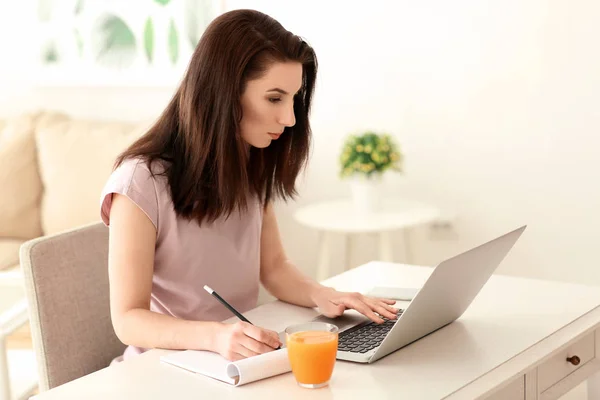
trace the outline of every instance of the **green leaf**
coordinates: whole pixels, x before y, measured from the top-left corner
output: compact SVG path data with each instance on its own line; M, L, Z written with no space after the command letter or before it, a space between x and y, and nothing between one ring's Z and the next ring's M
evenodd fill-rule
M154 28L152 18L148 17L145 24L144 29L144 45L145 53L147 57L149 63L152 63L153 59L154 35Z
M210 23L213 17L212 0L184 0L184 13L183 30L185 31L185 35L192 48L195 48L200 39L201 36L206 28Z
M169 0L155 0L155 2L159 4L164 6L168 4L171 1Z
M118 16L111 14L105 14L97 19L92 33L93 39L93 43L96 59L100 63L110 67L123 68L132 64L136 56L136 39L130 27Z
M42 57L45 64L51 64L56 63L59 59L58 53L56 48L56 44L54 42L51 42L47 43L43 51Z
M77 29L74 29L74 34L77 46L78 54L81 58L83 55L83 41L82 37L80 33Z
M83 8L84 2L84 0L77 0L77 2L75 6L74 14L77 15L79 15L81 12Z
M179 51L178 43L179 43L178 37L178 33L176 28L174 20L171 18L169 25L168 41L168 45L169 55L170 59L173 64L176 64L178 59Z

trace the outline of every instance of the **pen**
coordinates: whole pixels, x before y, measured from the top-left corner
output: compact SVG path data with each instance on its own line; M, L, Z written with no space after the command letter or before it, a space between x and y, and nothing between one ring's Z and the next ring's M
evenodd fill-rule
M226 307L241 320L250 324L253 325L250 321L246 318L232 306L226 301L216 292L213 289L206 285L204 285L204 289ZM281 350L281 347L276 348Z
M233 313L241 320L248 323L252 324L251 322L240 313L217 293L212 289L209 286L205 285L204 288L207 292L213 296L226 307Z

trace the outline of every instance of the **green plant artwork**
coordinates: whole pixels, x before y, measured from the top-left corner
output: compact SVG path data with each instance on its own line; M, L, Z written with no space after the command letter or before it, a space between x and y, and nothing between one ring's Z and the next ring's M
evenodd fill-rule
M45 63L51 64L56 63L59 59L58 54L56 50L56 45L52 42L48 43L47 43L43 51L43 55L42 56Z
M74 29L74 34L77 46L78 53L79 57L82 57L83 55L83 39L78 29Z
M179 51L179 41L178 36L177 29L172 18L169 23L168 44L169 56L172 64L176 64L178 59Z
M145 24L144 29L144 47L146 56L149 63L152 63L153 59L154 39L154 25L151 17L148 17Z
M107 14L100 19L96 27L95 34L97 38L96 60L105 65L121 68L131 65L136 55L136 39L134 33L123 19L115 15Z
M212 1L184 0L184 19L183 27L187 39L191 47L195 48L200 39L201 36L205 29L209 24L213 15Z
M83 10L84 4L84 0L77 0L74 11L75 16L76 15L80 15Z
M50 84L79 82L95 84L100 83L134 85L173 85L178 82L206 28L215 17L225 10L224 0L34 0L37 6L36 14L41 42L38 48L40 72L37 76L40 84L46 81Z

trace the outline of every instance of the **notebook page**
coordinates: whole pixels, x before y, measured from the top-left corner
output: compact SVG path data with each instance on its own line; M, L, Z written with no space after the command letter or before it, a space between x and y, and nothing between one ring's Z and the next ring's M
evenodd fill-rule
M201 374L231 384L235 384L234 380L227 375L227 367L230 362L218 354L213 352L205 351L186 350L174 353L161 357L161 361L165 362L192 372Z
M267 353L234 362L230 362L218 354L214 352L189 350L172 353L161 357L161 361L165 362L192 372L197 373L237 386L291 371L291 367L288 360L287 349L282 349Z
M291 367L288 359L287 348L284 348L252 357L240 360L229 364L227 368L228 377L233 380L239 379L236 386L241 385L258 380L277 375L291 371Z

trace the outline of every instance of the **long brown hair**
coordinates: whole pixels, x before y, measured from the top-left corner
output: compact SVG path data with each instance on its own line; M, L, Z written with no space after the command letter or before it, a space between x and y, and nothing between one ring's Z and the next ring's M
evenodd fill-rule
M297 176L307 162L311 136L311 131L308 119L317 71L317 60L313 49L301 38L284 29L281 24L269 16L255 10L234 10L221 15L208 26L193 54L185 75L169 104L149 131L134 143L117 158L116 167L128 158L142 158L150 168L153 161L163 161L176 213L181 216L199 221L213 221L222 216L228 216L236 209L247 210L249 195L257 196L264 207L274 196L286 200L296 194L295 185ZM242 110L240 99L248 81L262 76L273 62L298 61L303 65L302 85L294 101L295 126L286 128L283 135L264 149L249 148L239 133Z

